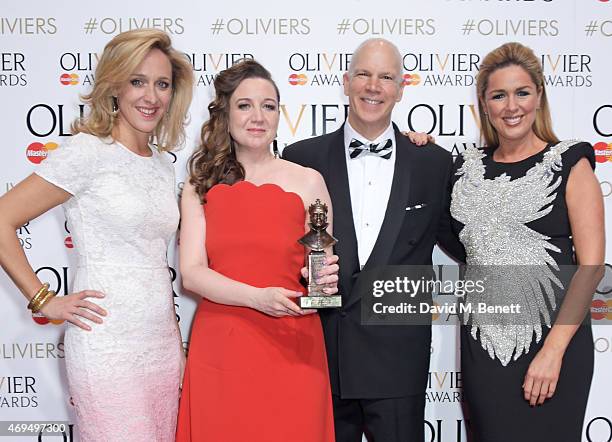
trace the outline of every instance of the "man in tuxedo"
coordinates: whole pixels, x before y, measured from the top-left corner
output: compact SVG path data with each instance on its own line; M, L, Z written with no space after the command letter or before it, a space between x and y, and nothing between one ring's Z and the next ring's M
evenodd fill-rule
M392 110L403 94L402 58L396 46L384 39L370 39L361 44L353 54L349 70L344 76L344 92L349 98L348 121L336 132L295 143L284 150L283 158L320 171L325 180L331 196L335 236L339 239L334 251L339 257L339 285L343 306L337 309L322 309L320 313L325 335L333 398L336 438L337 442L361 442L364 431L375 442L424 441L424 412L432 327L412 325L370 325L361 323L360 273L387 265L431 265L433 247L438 241L458 258L463 251L450 228L449 193L452 158L449 152L436 145L417 147L391 123Z

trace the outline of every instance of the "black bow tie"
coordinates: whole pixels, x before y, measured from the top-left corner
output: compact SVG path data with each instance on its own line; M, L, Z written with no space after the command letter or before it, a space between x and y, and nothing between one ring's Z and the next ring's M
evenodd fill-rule
M365 144L358 140L353 138L349 145L349 154L351 159L357 158L361 155L372 154L384 159L390 159L392 152L392 148L393 144L391 139L388 139L380 143L375 143Z

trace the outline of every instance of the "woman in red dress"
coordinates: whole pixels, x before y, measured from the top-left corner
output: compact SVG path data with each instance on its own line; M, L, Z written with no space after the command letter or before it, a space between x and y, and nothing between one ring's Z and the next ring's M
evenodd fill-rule
M319 172L277 158L270 150L279 123L279 92L268 71L255 61L246 60L220 73L215 81L216 96L209 106L210 120L203 125L200 146L189 160L190 177L183 190L180 244L180 267L184 288L202 297L194 320L180 406L177 441L203 441L330 442L334 440L332 405L323 335L319 317L315 312L300 309L295 300L305 292L300 280L305 254L304 248L296 241L305 234L307 206L319 199L327 204L332 219L330 197ZM329 284L328 293L337 293L337 257L330 256L320 281Z

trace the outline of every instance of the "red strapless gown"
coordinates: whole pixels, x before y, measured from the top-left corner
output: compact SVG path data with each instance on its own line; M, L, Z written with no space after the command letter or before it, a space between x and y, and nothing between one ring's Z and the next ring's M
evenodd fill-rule
M332 442L334 438L332 405L322 327L317 314L300 317L275 318L249 308L221 305L202 299L194 319L178 419L177 441L232 442ZM300 270L304 263L304 248L296 241L304 234L305 210L301 198L273 184L257 186L247 182L239 182L232 186L216 185L207 194L207 202L204 206L206 221L206 246L210 268L232 279L258 287L276 286L298 291L303 289L299 282Z

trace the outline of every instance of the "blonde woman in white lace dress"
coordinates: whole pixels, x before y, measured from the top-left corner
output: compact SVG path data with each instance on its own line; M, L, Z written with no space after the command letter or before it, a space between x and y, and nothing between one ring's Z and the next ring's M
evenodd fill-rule
M158 30L138 30L119 34L106 46L96 69L96 84L91 93L82 98L89 107L86 120L74 124L72 137L46 159L37 170L0 199L0 264L30 302L29 307L50 319L65 320L69 323L65 333L66 366L70 391L77 413L77 428L81 441L174 441L180 379L184 363L181 341L174 310L170 277L166 257L169 240L177 228L179 217L175 196L174 169L165 151L179 145L184 138L184 121L192 96L193 75L191 67L182 55L173 49L168 35ZM73 236L78 259L73 291L67 296L53 296L35 274L19 244L15 232L18 227L61 203Z

